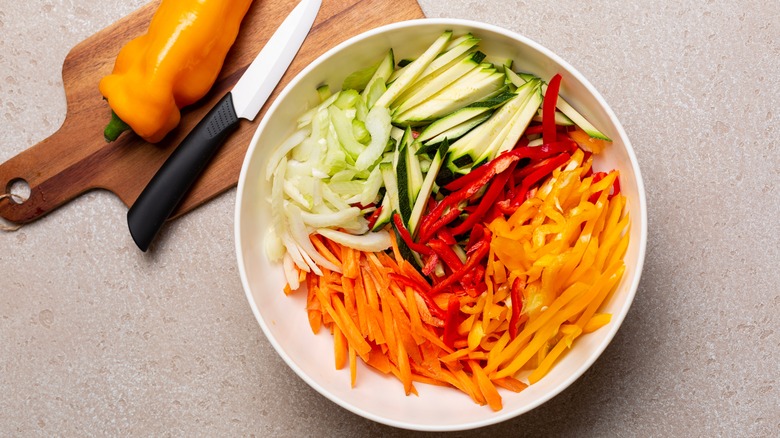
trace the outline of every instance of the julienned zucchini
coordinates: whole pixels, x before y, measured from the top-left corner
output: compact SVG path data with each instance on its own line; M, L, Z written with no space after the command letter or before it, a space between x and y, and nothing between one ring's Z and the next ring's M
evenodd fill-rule
M395 165L391 162L381 162L379 165L386 191L384 197L388 199L389 209L391 211L399 211L400 202L398 184L396 177Z
M400 235L400 234L396 226L395 222L391 220L392 227L395 234L397 247L398 245L399 252L404 260L408 261L419 273L420 269L423 265L421 258L418 254L411 250Z
M452 31L445 31L422 55L410 64L405 67L405 71L393 81L386 91L378 100L375 104L388 107L400 94L404 92L407 88L443 50L452 37Z
M449 147L449 141L446 139L439 144L439 145L430 165L428 172L425 176L424 180L416 198L412 210L408 223L408 229L411 235L415 238L419 224L425 209L427 202L433 191L437 175L443 163Z
M394 69L394 53L391 48L380 62L373 75L368 82L364 90L362 91L361 96L368 109L371 109L379 98L386 92L386 85L393 73Z
M448 45L443 49L443 53L435 58L422 72L419 77L421 79L435 71L456 57L464 53L477 45L479 41L479 39L470 34L466 34L449 41ZM392 83L399 77L404 74L407 68L413 61L408 59L403 59L398 62L398 68L394 71L387 82Z
M414 126L428 124L458 109L493 96L505 85L505 74L497 72L495 68L489 64L482 63L476 68L472 70L434 95L415 106L401 113L394 113L393 122L397 124Z
M559 110L556 110L555 115L555 124L561 126L573 126L575 125L573 121ZM537 112L533 119L533 121L541 123L542 121L542 109L540 108Z
M394 201L390 196L391 188L387 189L386 199L382 203L383 211L373 229L378 229L388 222L392 224L401 256L418 269L424 265L421 256L410 249L399 235L396 225L392 220L392 214L398 212L404 225L413 237L415 236L427 202L433 191L436 178L443 163L449 144L446 140L440 143L424 178L419 170L421 156L417 154L416 150L420 143L411 139L411 130L407 128L407 134L399 144L397 160L394 173L389 171L390 162L381 163L383 176L393 184L397 181L397 198L398 208L392 209ZM385 209L391 213L385 214ZM408 144L405 140L412 141Z
M372 228L372 231L378 231L385 227L391 220L393 212L390 195L386 192L384 196L380 205L381 210L379 215Z
M423 177L419 159L416 154L419 143L415 142L413 138L411 129L408 127L402 139L398 144L398 148L396 149L395 172L396 177L399 203L398 210L404 223L408 225L408 221L411 216L413 205L423 184Z
M415 82L391 105L391 109L397 114L401 114L426 101L468 73L479 67L485 56L482 52L478 51L464 54L442 67L436 70L427 76Z
M492 116L492 111L488 111L477 115L446 130L424 143L426 151L427 150L432 147L436 147L440 143L446 139L451 139L454 141L467 134L469 131L478 126L488 119Z
M595 127L563 98L558 96L556 108L572 123L576 125L592 137L611 142L612 140ZM539 78L533 75L526 73L515 73L510 68L505 71L507 77L514 85L519 87L528 82ZM541 92L543 96L546 92L547 84L543 83L541 87ZM556 122L560 119L556 111ZM568 120L563 119L564 123Z
M526 82L515 91L515 96L498 109L490 118L450 146L450 152L447 157L446 166L452 173L462 173L464 168L469 168L495 157L495 153L506 144L513 141L512 146L516 143L538 108L541 101L531 96L539 93L540 80ZM530 112L526 120L517 118ZM524 125L520 131L520 125ZM517 138L513 138L516 133ZM525 111L527 107L531 108Z
M542 102L542 96L538 88L537 88L525 99L519 111L515 113L510 122L504 128L501 132L490 144L487 149L476 161L479 162L490 160L507 151L513 149L532 120Z
M490 117L493 109L502 105L514 96L515 94L507 91L483 101L475 103L455 111L437 120L426 127L417 139L427 145L439 143L445 138L453 141L465 134L472 128L478 125L483 121Z
M444 48L444 52L432 61L420 75L419 80L425 79L430 75L445 67L452 62L468 53L473 53L473 50L480 40L474 37L470 34L466 34L451 41L449 46ZM477 63L482 62L480 58ZM482 58L485 58L483 53Z

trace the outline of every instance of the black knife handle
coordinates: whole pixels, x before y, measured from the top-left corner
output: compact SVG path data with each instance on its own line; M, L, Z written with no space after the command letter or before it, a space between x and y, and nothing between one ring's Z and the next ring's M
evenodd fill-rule
M133 239L139 248L145 252L163 224L179 204L192 185L230 133L237 129L239 121L234 108L231 94L227 93L203 119L193 129L173 152L154 176L129 210L127 216L129 229Z

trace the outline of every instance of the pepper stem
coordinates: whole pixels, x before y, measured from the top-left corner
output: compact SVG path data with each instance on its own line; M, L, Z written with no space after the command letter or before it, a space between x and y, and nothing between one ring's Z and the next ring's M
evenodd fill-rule
M117 139L120 134L125 131L130 129L129 125L128 125L118 117L116 113L112 109L112 118L106 126L104 130L104 137L107 142L111 142Z

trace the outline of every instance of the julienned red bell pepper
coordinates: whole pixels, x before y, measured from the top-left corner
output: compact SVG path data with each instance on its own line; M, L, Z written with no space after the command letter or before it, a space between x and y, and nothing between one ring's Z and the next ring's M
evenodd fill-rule
M594 184L598 182L604 178L607 174L604 172L596 172L598 173L594 173L592 179L591 184ZM588 201L595 204L600 196L601 192L598 192L593 194L589 197Z
M370 214L367 220L368 220L368 229L372 229L376 223L382 211L383 206L380 206Z
M482 226L478 226L473 228L469 236L469 244L467 248L467 253L471 253L475 244L479 241L483 239L488 232L486 228Z
M450 192L455 192L466 187L480 187L485 184L478 184L479 181L485 183L491 179L495 174L500 172L500 167L505 166L517 159L516 154L512 154L508 152L501 155L488 163L472 169L466 174L457 178L443 187Z
M439 256L435 253L429 256L428 256L426 260L422 269L423 274L430 277L434 272L437 265L439 261Z
M419 242L424 243L431 239L440 228L455 220L462 212L457 206L477 193L491 181L496 175L504 173L510 166L514 167L526 152L513 150L502 154L485 165L473 170L468 174L450 183L449 188L458 187L457 191L453 192L436 205L421 221L419 236ZM466 183L461 182L465 177ZM453 236L460 234L453 232ZM476 172L475 176L471 175Z
M484 177L488 171L489 167L486 163L477 167L473 168L466 174L461 176L445 185L443 188L448 191L453 192L467 186Z
M446 227L441 227L437 233L437 237L449 245L454 245L457 243L456 239L452 235Z
M365 209L369 208L374 207L377 205L374 203L373 202L366 205L364 205L358 202L356 202L351 204L350 205L350 206L355 207L357 207L362 210Z
M504 215L512 215L519 205L513 205L518 202L521 204L527 199L529 191L532 186L530 180L526 181L529 176L537 177L544 172L555 159L557 157L548 158L539 162L514 171L512 179L522 182L518 185L506 187L504 198L495 205L497 211Z
M532 172L523 178L521 186L512 199L499 202L499 208L506 214L511 214L524 202L526 194L530 188L552 172L554 170L569 161L571 157L568 153L562 153L556 157L546 160L544 164L538 167Z
M522 291L523 287L519 278L516 278L513 283L511 288L510 295L512 303L510 320L508 329L510 337L510 339L514 340L518 333L518 324L521 311L522 313L523 305L522 301L523 295Z
M451 230L452 235L457 236L471 230L474 226L478 224L482 218L489 209L497 201L498 197L502 192L518 161L514 161L501 173L495 179L483 196L478 205L477 209L473 212L460 224Z
M418 243L414 242L409 232L404 225L399 213L393 213L393 220L397 230L402 239L410 249L418 253L425 255L433 255L433 251L425 245Z
M429 220L424 220L421 224L418 239L421 243L425 243L429 241L437 231L441 229L446 225L455 220L463 211L453 205L446 213L437 218L435 217L433 213L429 214L430 218Z
M526 147L530 150L528 152L528 157L535 161L542 160L556 155L565 152L572 154L575 152L578 147L576 143L572 140L567 138L562 140L549 143L545 143L539 146L532 146Z
M516 169L513 176L516 181L520 181L521 184L525 178L529 176L529 175L546 166L556 157L560 156L560 153L546 158L541 160L537 162L524 167L520 169ZM516 189L520 188L518 186Z
M620 181L619 174L615 179L614 183L613 184L613 190L609 197L609 199L619 194L621 190L620 185Z
M527 147L530 142L530 138L529 140L528 136L522 136L517 142L515 147Z
M562 140L543 144L539 146L519 146L502 154L487 164L474 168L468 173L456 179L444 186L447 191L454 192L468 186L476 185L479 181L484 183L476 187L480 187L488 180L500 172L513 161L525 158L529 158L533 161L537 161L564 152L573 153L578 145L572 140L567 138Z
M551 143L556 141L557 132L556 134L555 114L561 79L561 74L556 74L551 78L544 96L542 112L543 139L544 143Z
M572 140L567 139L533 147L520 147L504 153L489 163L450 183L445 188L456 190L433 207L420 223L419 242L425 245L440 230L460 216L463 211L457 205L475 194L486 185L490 186L478 203L465 209L469 214L462 223L449 231L452 236L456 236L467 231L484 217L501 194L510 179L518 179L524 181L519 190L513 188L510 192L514 201L519 203L513 206L512 201L503 200L503 206L498 206L498 210L505 214L514 210L522 201L530 187L560 164L553 165L549 163L557 163L574 151L578 147ZM555 159L525 166L521 172L513 174L514 170L506 171L510 166L513 170L521 159L529 158L533 161L548 159L555 156Z
M524 135L530 135L539 134L543 133L543 125L538 125L530 126L524 131Z
M610 192L608 196L610 200L615 196L620 193L620 189L619 176L614 181L612 186L609 188ZM597 172L593 174L592 185L598 182L608 175L604 172ZM593 194L589 197L588 201L595 204L602 192L598 192Z
M483 186L489 182L492 177L502 172L512 163L523 157L525 152L515 149L503 153L486 164L471 170L468 174L464 175L444 186L444 188L450 191L454 191L468 187L467 192L471 192L471 194L460 199L461 200L466 199L478 191ZM455 193L462 193L460 191Z
M539 134L543 134L543 127L542 123L537 125L530 126L524 131L523 135L526 136ZM565 133L569 126L556 125L556 131L560 133Z
M479 264L472 270L464 275L464 276L461 280L461 284L464 288L467 294L473 297L479 296L487 287L485 280L484 282L485 265Z
M453 274L431 288L428 294L432 296L445 291L453 286L457 282L462 279L465 275L479 265L489 252L490 244L490 234L486 234L481 240L474 245L474 250L469 256L465 264L458 270L453 272Z
M428 245L436 254L443 263L450 268L453 272L459 270L463 267L463 263L449 244L437 238L429 241Z
M485 265L479 264L469 272L465 274L460 283L466 288L466 292L472 296L477 296L486 289L486 284L483 280L485 272ZM483 240L490 239L489 232L486 227L479 224L473 227L469 235L466 251L467 257L471 255L475 250L479 248L476 244Z
M449 297L446 316L444 320L445 322L442 336L444 344L454 349L454 342L458 335L458 327L462 322L463 318L460 311L460 299L454 294Z

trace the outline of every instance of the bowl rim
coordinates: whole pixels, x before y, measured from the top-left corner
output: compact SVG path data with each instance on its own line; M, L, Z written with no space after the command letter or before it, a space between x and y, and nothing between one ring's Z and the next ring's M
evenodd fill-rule
M379 423L402 429L431 432L460 431L479 428L503 422L531 411L561 393L584 374L602 354L613 339L633 304L644 266L648 231L646 197L642 176L633 147L621 123L604 98L580 72L557 54L526 36L499 26L479 21L453 18L420 18L383 25L351 37L326 51L298 73L284 88L271 104L252 137L242 165L238 181L234 213L234 237L236 254L241 283L253 314L266 337L278 354L291 369L315 391L350 412ZM483 420L451 425L422 425L409 422L391 420L364 410L339 398L320 385L297 365L273 336L252 295L242 254L243 250L241 238L241 210L249 165L258 143L259 136L266 128L272 115L298 83L313 70L335 54L361 40L390 31L427 25L436 26L462 26L497 33L520 42L538 51L559 65L579 81L605 111L623 143L636 181L640 216L639 221L640 235L636 266L636 273L626 295L626 303L618 313L612 313L612 323L602 342L596 346L586 360L556 387L522 408L510 411L502 410Z

